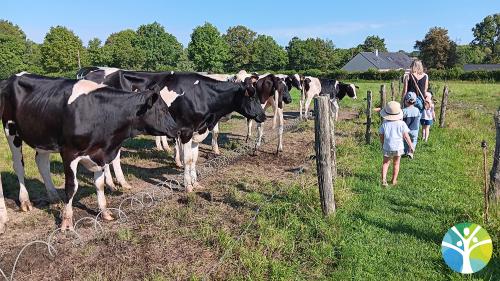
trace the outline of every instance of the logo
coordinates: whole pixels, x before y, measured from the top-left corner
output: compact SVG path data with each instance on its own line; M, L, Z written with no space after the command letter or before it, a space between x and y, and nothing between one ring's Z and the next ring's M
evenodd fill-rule
M493 249L492 241L487 231L477 224L471 223L459 223L448 230L443 239L441 252L446 263L452 270L465 274L469 274L474 273L484 268L488 263L492 255Z

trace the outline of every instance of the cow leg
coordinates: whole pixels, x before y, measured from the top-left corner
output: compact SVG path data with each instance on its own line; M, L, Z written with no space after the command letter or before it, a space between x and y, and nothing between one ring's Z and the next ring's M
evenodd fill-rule
M299 112L299 119L302 120L303 118L303 109L304 103L303 94L301 94L301 97L299 102L300 106L299 109L300 107Z
M155 138L155 142L157 150L163 150L163 148L161 142L161 138L160 136L156 136Z
M103 171L99 169L99 171L94 172L94 182L96 187L98 204L101 214L102 219L109 221L114 219L113 218L110 213L107 209L106 205L107 205L104 191L105 183L105 176Z
M246 119L247 123L247 132L246 141L247 143L250 137L251 137L252 131L252 119Z
M312 98L307 97L305 104L305 112L304 110L305 118L308 119L309 117L309 107L312 100Z
M263 135L264 132L263 123L257 123L257 127L258 133L256 146L258 147L261 146ZM270 105L271 103L273 107L274 110L274 102L270 98L271 102L266 102L266 103L264 106L263 104L264 113Z
M176 165L178 168L182 168L183 166L181 159L181 150L183 147L183 146L179 138L176 138L175 149L175 159Z
M220 153L218 145L218 141L219 127L218 122L213 129L212 132L212 147L213 151L216 155L220 155Z
M167 151L169 153L173 152L172 151L172 150L169 145L168 142L167 136L161 136L160 139L161 139L161 143L163 148L163 150Z
M275 129L276 127L277 120L278 114L278 109L277 105L278 103L279 95L278 91L275 91L274 98L274 102L272 103L273 109L273 114L274 112L273 119L273 124L272 129Z
M334 121L337 121L338 119L339 106L337 101L336 99L333 103L333 107L335 108L335 112Z
M113 180L110 167L109 164L106 164L104 167L105 180L105 184L109 187L112 192L116 191L117 189L113 181Z
M196 164L198 156L199 150L199 143L197 142L192 142L191 151L192 149L192 159L190 173L191 173L191 177L194 189L201 189L204 187L200 185L197 179Z
M193 190L193 182L191 170L191 165L193 161L192 144L192 139L187 142L188 143L182 144L184 168L184 185L187 192L192 192Z
M279 121L278 134L278 141L277 154L281 151L283 151L283 146L282 142L283 136L284 123L283 110L284 109L280 108L278 110Z
M41 152L37 151L35 159L38 169L38 170L42 177L47 192L48 198L50 203L55 203L61 200L56 189L52 181L50 173L50 152Z
M0 234L4 233L5 231L5 224L8 220L8 216L7 211L4 200L2 184L1 179L0 177Z
M32 210L32 205L29 198L29 195L25 186L25 177L24 164L22 152L22 142L18 136L8 134L10 133L6 129L6 136L8 141L9 147L11 151L13 160L13 167L18 179L20 187L19 195L19 199L22 211L26 212Z
M73 215L72 204L74 196L78 189L77 173L77 169L80 158L76 158L76 159L62 155L65 175L65 189L66 197L64 201L65 205L63 210L62 217L61 230L73 229Z
M119 150L117 155L114 160L113 158L112 164L113 168L114 171L118 182L123 189L130 189L132 188L130 184L126 181L124 174L122 170L121 163L121 150Z

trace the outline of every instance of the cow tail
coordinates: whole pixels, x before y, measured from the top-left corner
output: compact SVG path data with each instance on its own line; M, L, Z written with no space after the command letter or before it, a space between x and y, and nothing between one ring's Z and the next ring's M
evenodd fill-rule
M4 106L5 104L5 95L4 89L6 88L8 80L1 80L0 83L0 119L2 118Z

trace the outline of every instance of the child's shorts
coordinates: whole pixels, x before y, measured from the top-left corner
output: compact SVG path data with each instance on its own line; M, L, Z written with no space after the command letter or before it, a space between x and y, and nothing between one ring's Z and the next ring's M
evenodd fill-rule
M404 150L400 150L392 151L383 150L383 156L385 157L389 157L400 156L404 154Z
M433 124L433 120L431 120L421 119L420 121L421 125L429 125L429 126Z

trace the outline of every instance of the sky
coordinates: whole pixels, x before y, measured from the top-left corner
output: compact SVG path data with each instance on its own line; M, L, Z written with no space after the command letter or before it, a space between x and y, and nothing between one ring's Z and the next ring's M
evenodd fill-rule
M225 0L215 1L176 0L172 1L134 0L112 0L58 1L54 0L34 1L3 0L0 4L0 19L6 19L20 26L31 40L41 43L51 26L62 25L74 31L86 45L90 39L96 37L104 41L112 33L128 28L135 29L142 24L159 22L186 47L189 41L193 28L208 22L212 23L223 33L231 26L244 25L260 34L272 35L281 46L286 46L291 38L295 36L302 38L316 37L332 40L336 47L343 48L353 47L363 42L367 35L377 35L385 39L389 51L412 51L416 40L422 40L431 27L438 26L448 29L450 38L460 44L468 44L473 38L471 29L486 16L500 12L500 0L467 0L375 1L318 1L314 0L300 1L289 0L285 1L270 0L232 1Z

